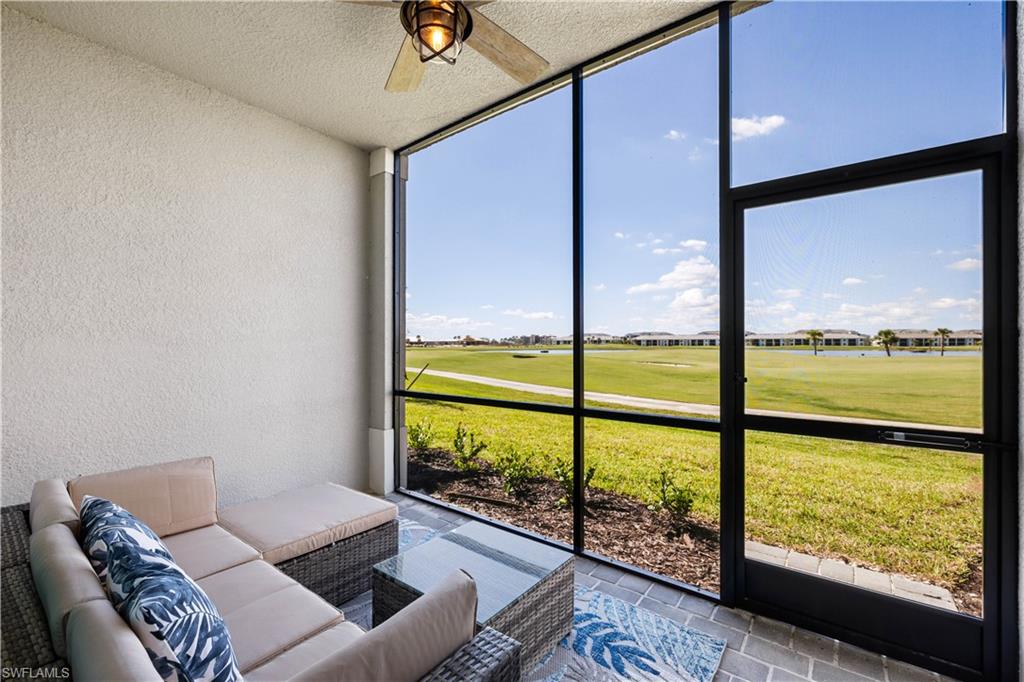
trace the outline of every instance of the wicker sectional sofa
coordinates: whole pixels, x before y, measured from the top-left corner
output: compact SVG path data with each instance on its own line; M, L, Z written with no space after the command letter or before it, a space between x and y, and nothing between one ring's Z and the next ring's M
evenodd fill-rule
M141 642L112 607L79 544L78 506L84 494L107 498L128 510L158 533L180 567L205 591L225 620L241 671L246 680L328 680L365 679L518 680L520 644L490 629L475 634L476 589L471 577L456 574L434 593L429 593L385 624L366 633L345 618L336 606L369 589L372 564L397 553L397 509L389 502L332 484L323 484L218 511L213 460L200 458L63 481L38 481L29 508L6 508L3 515L4 665L36 669L42 665L40 650L53 651L55 667L69 666L74 680L159 679Z

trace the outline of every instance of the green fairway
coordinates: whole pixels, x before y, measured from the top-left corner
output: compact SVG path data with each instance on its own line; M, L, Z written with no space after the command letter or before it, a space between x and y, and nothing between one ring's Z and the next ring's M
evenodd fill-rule
M965 578L981 556L981 459L975 455L759 433L748 435L746 472L747 536L751 539L812 554L848 560L950 586ZM601 420L586 420L585 443L586 462L598 465L593 486L652 501L654 482L663 468L695 488L694 516L717 522L719 510L719 434ZM461 423L489 444L483 458L489 459L510 446L530 453L537 468L548 476L556 459L572 460L572 426L570 417L429 401L407 400L407 424L429 423L434 431L432 446L451 450L455 428Z
M981 423L981 355L950 352L941 358L937 353L922 355L896 351L892 357L846 357L824 351L818 357L779 350L747 349L748 408L977 428ZM585 387L589 391L711 405L719 404L719 354L717 348L635 348L631 350L590 349L585 358ZM572 385L572 357L567 354L532 354L476 349L415 349L407 350L407 366L459 373L569 389ZM458 382L448 388L462 394L512 398L512 389L491 389L478 383ZM441 391L438 382L446 380L424 374L414 387L422 391ZM553 397L525 394L515 397L552 403Z

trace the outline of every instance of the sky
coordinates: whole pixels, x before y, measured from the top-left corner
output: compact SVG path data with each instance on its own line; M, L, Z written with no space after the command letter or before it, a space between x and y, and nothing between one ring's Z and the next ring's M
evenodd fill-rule
M1003 132L1002 5L995 2L812 3L782 1L744 13L733 21L732 181L735 186ZM586 331L618 334L651 330L684 333L718 329L719 301L717 87L717 30L712 27L589 77L584 82L584 294ZM407 334L429 339L571 333L572 320L571 101L566 87L444 140L411 156L407 194ZM751 210L746 213L745 302L747 331L774 332L808 328L848 328L871 334L884 327L977 328L981 325L981 185L978 173L965 174Z

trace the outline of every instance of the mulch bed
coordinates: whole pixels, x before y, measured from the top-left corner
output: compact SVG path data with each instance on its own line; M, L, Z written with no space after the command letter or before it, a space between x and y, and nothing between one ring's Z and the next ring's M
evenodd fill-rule
M644 504L634 498L593 488L588 493L585 522L585 541L588 550L714 592L719 592L719 527L714 521L695 519L677 536L669 532L670 525L664 513L650 511ZM410 451L408 462L408 487L469 510L572 545L572 509L557 505L562 493L556 481L541 477L531 479L522 498L509 497L503 490L501 479L488 462L482 462L477 472L463 472L454 468L450 454L441 449ZM979 561L967 581L950 589L961 612L980 615L982 604L982 573ZM834 557L848 562L848 557Z
M678 536L670 532L667 518L661 513L651 511L636 499L610 492L592 489L588 491L585 522L585 537L588 550L715 592L719 592L719 531L717 524L694 519ZM478 472L465 472L455 469L450 454L441 450L430 449L411 452L408 461L408 487L471 511L572 544L572 509L557 506L562 492L555 481L541 477L531 479L523 496L519 499L508 496L502 488L501 479L488 463L482 462Z

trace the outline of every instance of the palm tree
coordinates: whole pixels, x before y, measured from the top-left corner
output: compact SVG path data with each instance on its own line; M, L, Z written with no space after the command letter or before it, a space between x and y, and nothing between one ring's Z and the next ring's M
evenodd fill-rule
M806 334L808 338L811 342L814 350L814 354L816 357L817 353L818 345L819 341L823 339L823 333L818 330L808 330Z
M952 333L952 330L945 328L939 328L935 331L935 335L940 338L940 356L944 356L944 351L946 340Z
M897 335L890 329L882 329L877 333L876 338L884 346L887 356L891 357L890 347L897 342Z

